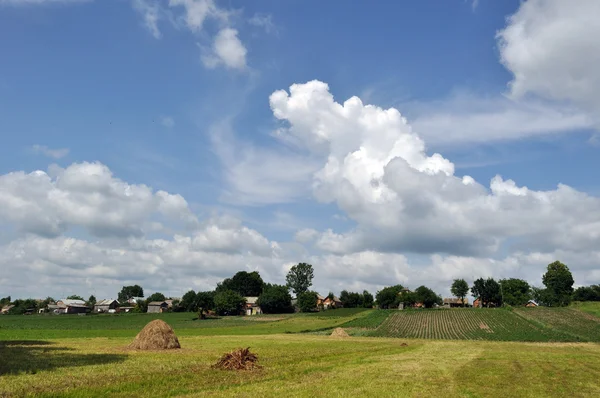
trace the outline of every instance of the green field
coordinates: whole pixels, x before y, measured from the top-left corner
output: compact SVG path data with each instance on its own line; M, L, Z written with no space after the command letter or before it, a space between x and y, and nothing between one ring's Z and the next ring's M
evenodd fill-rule
M600 318L572 308L546 308L540 307L538 308L522 308L514 310L516 313L525 318L543 326L545 330L551 329L558 330L571 336L575 340L600 342Z
M80 316L0 316L0 397L25 396L54 397L223 396L276 396L305 397L358 396L473 397L504 396L508 390L514 397L583 397L600 395L600 345L595 343L557 343L552 340L570 341L590 339L596 329L577 326L597 322L592 315L572 309L538 309L509 310L494 309L421 310L417 311L338 310L321 313L247 317L235 317L198 321L189 313ZM127 350L127 344L146 323L155 318L163 319L173 326L183 349L167 352L140 352ZM235 372L215 370L210 367L225 351L248 346L259 355L262 370ZM333 339L327 336L331 329L340 326L347 328L351 335L398 336L394 338L380 337L352 337L345 339ZM513 342L484 340L527 340L536 342ZM556 321L568 315L567 322Z

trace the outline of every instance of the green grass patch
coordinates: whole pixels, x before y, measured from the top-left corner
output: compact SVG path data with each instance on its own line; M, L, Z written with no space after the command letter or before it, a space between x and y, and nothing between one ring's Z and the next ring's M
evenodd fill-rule
M600 344L544 344L464 341L443 341L370 338L331 339L324 336L302 335L272 335L268 336L184 336L180 338L183 349L169 352L134 352L124 349L130 338L107 339L101 338L36 341L29 344L0 342L0 396L75 397L137 397L210 396L219 397L246 396L276 397L389 396L412 397L417 396L480 397L509 395L520 397L567 397L600 396ZM262 370L236 372L216 370L209 367L225 352L248 345L258 355Z
M534 307L536 308L523 308L515 309L516 313L521 316L536 323L540 324L547 328L565 333L572 336L573 340L600 342L600 318L570 307L560 308Z
M600 318L600 302L576 302L572 304L572 307L579 310L595 316Z
M540 342L557 341L582 341L576 337L550 328L539 326L509 311L498 309L477 309L462 308L456 309L414 310L397 311L388 317L371 335L385 337L396 337L430 339L481 340L506 341L536 341Z
M358 317L343 324L342 327L347 328L363 328L374 329L378 327L393 313L397 312L397 310L385 310L379 309L377 310L369 310L367 313L360 317Z

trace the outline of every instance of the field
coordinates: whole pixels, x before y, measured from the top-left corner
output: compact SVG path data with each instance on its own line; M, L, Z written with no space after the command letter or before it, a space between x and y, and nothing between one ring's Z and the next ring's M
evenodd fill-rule
M543 308L522 308L515 310L516 313L527 319L540 324L547 328L561 331L571 336L575 340L600 342L600 318L580 311L572 308Z
M509 388L514 397L579 397L600 396L600 345L593 343L549 343L552 339L577 340L589 335L574 336L561 324L548 321L549 315L537 309L529 310L537 319L530 319L519 315L520 311L476 309L405 311L352 310L346 309L313 314L223 318L203 321L193 320L194 314L140 314L85 316L0 316L0 396L78 397L199 396L224 397L284 396L297 397L366 396L424 396L472 397L503 396ZM161 317L174 327L183 349L169 352L139 352L127 350L126 346L146 322ZM229 372L209 368L221 355L237 347L249 347L258 354L263 368L257 371ZM345 339L333 339L325 335L336 326L346 327L362 335L397 336L402 338L372 337L353 337ZM537 342L484 341L485 340L528 340ZM576 312L572 317L580 322L579 311L563 309Z
M589 339L567 333L562 328L548 328L529 321L510 311L498 309L450 309L442 310L397 311L384 321L378 329L371 334L375 336L432 339L496 340L503 341L537 341L541 342L554 341L589 341ZM537 307L533 312L538 311Z

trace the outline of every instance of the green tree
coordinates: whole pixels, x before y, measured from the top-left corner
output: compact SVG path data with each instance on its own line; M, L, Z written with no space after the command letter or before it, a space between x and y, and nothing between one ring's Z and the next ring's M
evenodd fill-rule
M363 293L363 308L371 308L373 307L374 299L373 295L366 290L364 290Z
M165 301L166 299L165 295L159 292L155 292L157 293L154 293L149 296L148 295L147 301L148 303L156 301Z
M291 289L297 296L299 299L299 295L307 291L312 284L312 281L314 277L314 273L313 266L309 264L305 263L299 263L299 264L292 266L286 277L287 287Z
M424 286L419 286L414 292L417 302L421 302L426 308L430 308L437 304L441 304L442 300L440 296L436 294L433 290Z
M90 296L87 301L87 305L90 307L94 307L97 301L96 297L94 295L90 295Z
M214 301L216 312L220 315L240 315L246 302L246 300L238 293L234 291L230 290L225 290L216 293L214 297Z
M376 301L380 309L397 308L400 302L399 295L404 287L400 285L396 285L394 286L386 287L376 293Z
M252 272L240 271L235 274L232 278L227 278L217 285L216 291L219 292L227 290L231 290L236 292L244 297L258 297L262 292L264 286L264 282L257 271Z
M11 302L11 296L8 296L1 299L0 300L0 308L4 306L9 305Z
M199 311L207 311L215 309L215 291L204 291L202 292L198 292L196 296L196 304Z
M402 303L404 307L410 307L414 305L418 300L415 292L413 292L406 290L402 290L397 297L397 302L396 306Z
M344 289L340 294L339 298L344 308L357 308L363 306L364 298L360 293L353 292L349 292Z
M265 314L269 314L290 313L294 311L292 304L292 299L288 287L281 285L267 285L258 299L257 303Z
M197 294L194 290L190 290L183 295L179 305L184 311L189 312L195 312L198 310L197 299Z
M136 304L133 311L139 313L146 313L148 309L148 305L149 301L141 299L140 299L136 301Z
M511 278L507 279L503 279L499 281L501 287L503 299L503 303L513 306L521 306L527 304L530 299L532 298L530 285L525 281L521 279Z
M15 306L10 309L8 313L11 315L20 315L24 314L28 312L36 312L38 308L38 304L36 300L32 299L26 299L22 300L18 299L11 303Z
M310 291L306 291L297 295L297 304L301 312L310 312L315 310L317 306L318 297L316 292Z
M592 285L590 286L582 286L576 289L573 294L573 301L600 301L600 285Z
M501 291L500 286L493 278L489 278L485 280L482 278L478 278L480 279L475 280L472 289L471 287L472 294L475 298L479 298L481 302L482 306L484 305L488 307L493 304L493 305L497 306L501 305L502 301Z
M548 265L547 270L542 279L543 283L546 287L548 296L549 305L554 306L566 306L570 304L572 298L574 281L571 273L568 267L564 264L558 261L556 261Z
M464 279L455 279L452 284L451 287L451 293L455 296L460 299L463 307L464 307L464 302L467 295L469 291L469 287L467 283Z
M134 297L144 297L144 293L142 287L138 285L135 285L131 286L123 286L121 291L119 292L118 297L118 301L122 303L126 302L130 299Z
M85 301L82 296L76 295L71 295L67 297L67 299L72 300L76 300Z

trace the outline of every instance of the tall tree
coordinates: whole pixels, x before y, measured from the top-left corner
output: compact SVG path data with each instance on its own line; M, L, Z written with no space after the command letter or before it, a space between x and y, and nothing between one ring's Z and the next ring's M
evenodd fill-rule
M142 287L138 285L134 285L132 286L123 286L121 290L118 295L118 301L122 303L126 302L130 299L134 297L144 297L144 293Z
M195 291L194 290L190 290L183 295L179 304L183 309L184 311L189 312L196 312L198 308L197 303L197 295Z
M582 286L576 289L573 294L573 301L600 301L600 285L592 285L590 286Z
M263 312L267 314L289 313L294 311L292 304L292 299L288 287L281 285L267 285L259 297L257 303Z
M513 306L521 306L527 304L530 299L532 298L530 285L525 281L521 279L511 278L507 279L503 279L499 281L501 287L503 299L503 303Z
M257 271L250 272L240 271L235 274L232 278L227 278L217 285L216 291L221 292L227 290L231 290L236 292L244 297L257 297L263 292L264 282Z
M363 293L363 308L371 308L373 307L374 299L373 295L366 290L364 290Z
M155 292L157 293L154 293L149 296L148 295L147 302L150 303L156 301L162 301L166 300L166 299L165 295L159 292Z
M426 308L430 308L437 304L441 304L442 300L440 296L436 294L433 290L424 286L419 286L414 292L417 302L421 302Z
M452 284L451 287L451 293L455 296L461 300L461 303L464 308L464 300L467 295L469 291L469 287L467 283L464 279L455 279Z
M291 268L286 277L287 286L294 292L297 296L307 291L312 284L314 276L313 266L309 264L305 263L300 263L291 267Z
M96 297L94 295L90 295L90 296L87 301L87 305L90 307L94 307L97 301Z
M316 309L318 300L317 293L312 291L306 291L297 295L297 304L301 312L310 312Z
M0 308L11 303L11 296L8 296L1 299L0 300Z
M403 285L396 285L394 286L386 287L376 293L376 300L379 308L384 309L393 308L397 308L399 304L399 295L403 289Z
M547 270L542 279L543 283L546 287L549 303L552 306L566 306L571 302L574 282L572 275L568 267L564 264L558 261L556 261L548 265Z
M214 297L214 302L216 311L220 315L240 315L246 302L244 298L238 293L234 291L230 290L225 290L216 293Z
M500 285L492 278L485 279L480 278L475 280L473 286L471 290L473 296L480 299L482 305L486 305L488 307L492 304L498 306L501 304L502 300Z

